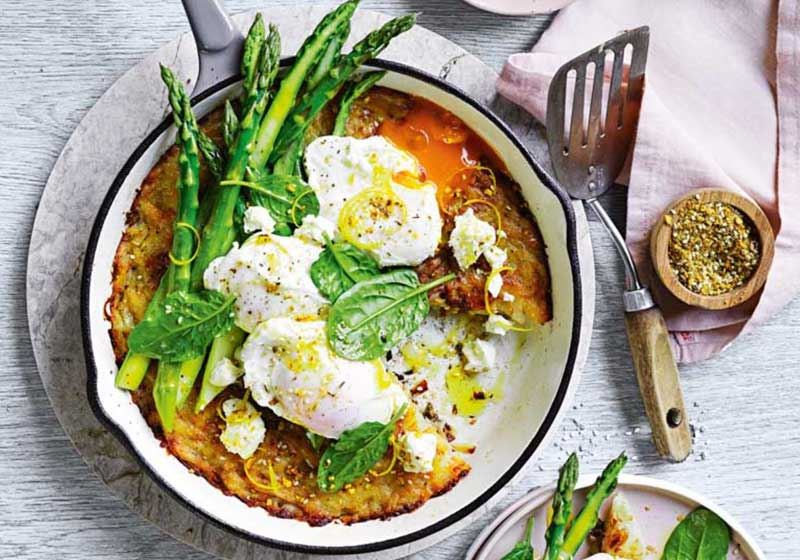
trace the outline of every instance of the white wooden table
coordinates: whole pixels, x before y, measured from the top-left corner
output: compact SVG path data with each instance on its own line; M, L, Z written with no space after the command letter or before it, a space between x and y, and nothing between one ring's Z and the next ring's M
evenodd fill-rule
M76 2L69 0L4 0L0 6L0 130L0 300L2 311L0 334L0 558L52 558L193 559L210 558L170 538L129 511L89 471L66 439L49 405L36 372L28 336L24 294L25 259L32 220L43 185L63 145L86 111L114 80L146 54L187 28L179 2L161 0ZM722 356L702 364L682 368L683 384L695 432L695 454L682 465L667 464L655 456L625 341L620 303L621 268L598 223L591 223L597 266L597 313L590 356L574 406L552 445L525 484L511 490L498 509L517 498L532 486L548 482L569 451L579 450L585 471L600 469L611 456L626 448L631 458L627 472L660 477L699 490L734 514L760 543L770 559L793 559L800 525L800 406L800 300L795 302L756 332L740 340ZM530 48L550 18L509 18L482 13L453 0L364 0L362 6L391 13L422 11L420 23L462 45L498 70L507 55ZM416 556L420 559L458 559L482 526L483 522ZM289 0L228 0L231 13L266 6L300 3ZM616 192L607 201L616 219L624 216L624 192Z

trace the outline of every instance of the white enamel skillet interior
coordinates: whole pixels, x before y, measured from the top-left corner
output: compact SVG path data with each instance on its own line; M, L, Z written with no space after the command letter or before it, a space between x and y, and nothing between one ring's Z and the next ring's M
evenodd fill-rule
M632 511L646 544L654 548L653 558L660 557L667 540L680 520L690 512L701 506L711 510L727 523L731 530L731 542L727 560L764 560L765 556L756 543L733 517L704 496L675 484L648 477L622 474L616 490L624 494L631 506ZM555 487L554 483L537 489L521 498L504 511L482 531L466 554L466 560L498 560L523 537L526 523L530 516L534 514L535 519L532 543L540 555L545 547L545 534L547 518ZM575 508L580 507L584 503L586 491L594 484L596 476L580 476L575 495ZM575 555L578 559L586 557L586 546ZM607 501L600 517L604 518L609 506Z
M272 517L260 508L252 508L224 493L193 473L161 447L127 392L113 386L117 368L103 306L110 295L114 255L125 227L126 216L144 178L175 139L171 120L166 120L143 141L120 172L105 199L94 224L84 264L81 307L84 344L88 374L88 394L95 414L132 452L146 471L166 490L188 508L238 536L269 546L292 551L330 555L355 555L386 550L383 559L400 554L409 543L421 541L428 547L478 516L544 447L570 402L579 380L575 362L581 328L582 302L575 219L570 201L503 123L486 108L461 91L435 77L395 62L375 61L369 65L389 71L379 84L428 99L454 113L494 148L519 184L543 234L552 281L553 320L527 337L518 369L507 374L505 397L479 419L478 452L469 458L473 471L453 489L412 512L386 521L371 521L347 526L336 523L314 528L303 522ZM197 115L202 118L239 90L239 82L232 78L202 93L192 101Z

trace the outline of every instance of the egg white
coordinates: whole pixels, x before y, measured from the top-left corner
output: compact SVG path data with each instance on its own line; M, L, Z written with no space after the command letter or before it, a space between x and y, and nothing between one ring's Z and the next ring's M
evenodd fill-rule
M284 237L267 233L252 235L239 247L235 246L228 254L213 261L203 275L206 288L235 296L236 325L247 332L252 332L258 324L270 318L284 316L299 317L318 317L321 310L328 303L310 279L310 268L322 250L318 245L297 237Z
M380 361L357 362L344 359L334 354L327 345L324 321L298 321L284 316L260 323L242 346L241 357L245 369L244 383L257 403L270 408L278 415L321 436L336 439L345 431L370 421L387 423L393 415L408 399L393 374L386 371Z
M401 173L417 178L420 172L419 165L415 158L379 135L359 140L351 137L325 136L314 140L305 150L305 166L309 183L320 201L320 216L337 225L335 233L372 254L382 266L417 265L434 254L440 242L442 226L434 182L422 183L410 189L394 180ZM360 195L359 211L354 218L358 223L341 232L342 211L348 201ZM387 206L387 200L395 203Z

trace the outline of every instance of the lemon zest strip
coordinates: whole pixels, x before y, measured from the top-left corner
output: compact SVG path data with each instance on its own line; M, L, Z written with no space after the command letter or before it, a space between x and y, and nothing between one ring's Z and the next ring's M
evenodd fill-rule
M302 224L297 222L296 213L296 209L298 208L300 200L310 194L314 193L313 189L308 189L299 194L294 200L290 209L290 216L294 224L299 227Z
M174 228L177 229L183 228L187 229L193 234L195 242L194 243L194 251L190 258L186 259L178 259L173 255L171 249L168 255L170 261L177 266L184 266L189 264L195 260L199 252L200 242L201 239L199 231L192 225L186 222L175 222Z
M484 171L488 172L491 178L493 185L493 192L496 192L497 188L497 182L496 177L494 171L490 168L485 166L479 165L474 165L472 166L466 166L462 167L454 172L448 179L446 183L449 187L454 177L455 178L458 174L463 174L468 171Z
M490 298L489 287L494 278L500 274L505 271L513 271L514 269L509 266L503 266L492 270L488 276L486 281L484 285L484 298L485 308L488 314L491 315L494 313L491 307Z
M390 444L392 448L392 457L389 466L383 471L374 475L380 477L387 475L394 469L398 456L397 446L393 435L390 439Z
M497 222L496 230L499 232L502 231L502 219L501 214L499 210L495 204L490 201L482 199L471 199L464 202L463 206L469 206L479 204L483 204L490 207L494 212Z
M259 490L273 494L278 490L276 476L273 467L271 460L268 464L268 469L270 480L270 484L268 485L258 481L250 472L250 468L257 458L254 456L247 460L244 464L244 469L245 475L249 482Z
M408 210L405 203L390 187L382 186L377 186L362 190L346 202L339 213L338 226L344 240L361 249L368 250L375 249L380 246L380 242L370 243L362 243L358 238L358 232L354 230L354 223L358 222L356 213L362 206L371 204L371 198L376 195L382 196L399 206L402 212L401 222L406 222ZM397 232L401 226L391 229L387 228L383 231L387 235L391 235Z

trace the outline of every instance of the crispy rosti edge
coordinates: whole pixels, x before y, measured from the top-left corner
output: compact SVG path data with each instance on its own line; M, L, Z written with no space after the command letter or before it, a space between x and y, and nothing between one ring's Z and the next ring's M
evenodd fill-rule
M205 480L224 494L237 498L250 507L265 509L271 516L305 522L312 526L321 526L336 522L346 525L372 520L385 520L414 511L430 500L446 493L456 486L471 471L471 466L458 456L458 452L447 445L448 452L440 459L435 471L443 476L447 472L446 484L437 486L427 485L426 488L431 491L430 495L412 502L408 502L394 509L386 510L379 514L372 515L350 514L337 517L320 514L314 511L310 511L294 503L288 502L279 505L280 497L265 495L262 500L248 498L237 493L229 488L221 474L211 466L207 467L205 462L194 461L184 455L180 443L173 437L165 436L157 419L157 413L148 391L138 391L134 396L134 400L163 448L175 457L195 475ZM151 386L155 368L151 366L145 386ZM223 399L233 396L228 388L219 398ZM264 412L279 421L271 411ZM198 418L196 422L201 423L203 418ZM210 442L216 446L219 442ZM189 404L194 401L190 397Z

